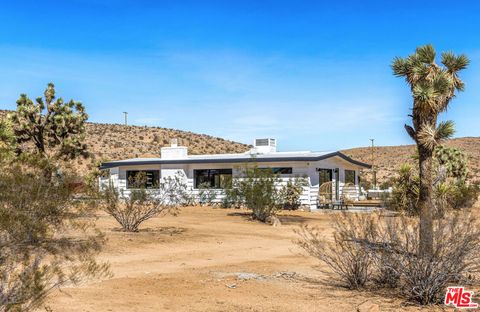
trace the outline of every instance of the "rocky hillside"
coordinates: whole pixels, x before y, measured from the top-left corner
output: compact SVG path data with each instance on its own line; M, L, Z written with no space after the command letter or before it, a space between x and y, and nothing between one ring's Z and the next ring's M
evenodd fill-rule
M377 169L377 178L380 183L388 180L394 173L402 163L414 163L412 157L415 153L415 145L402 145L400 146L380 146L374 148L374 153L375 165ZM468 158L470 180L480 181L480 137L465 137L463 138L457 138L450 140L445 144L448 146L458 148L464 151ZM371 147L361 147L359 148L354 148L342 151L346 154L354 158L368 163L372 163L372 152ZM366 176L370 181L371 177L366 174Z
M98 162L104 160L114 160L138 157L158 157L161 146L169 146L171 139L177 138L179 144L189 147L189 154L232 153L243 152L249 149L247 145L207 135L158 127L126 126L118 124L109 124L87 123L87 143L93 156L89 159L80 159L70 165L83 173L91 169ZM413 162L412 157L416 148L412 145L404 145L402 146L383 146L375 147L375 164L377 168L377 176L379 183L386 181L392 176L401 163ZM480 181L480 137L467 137L450 140L447 145L462 149L468 156L471 179ZM361 147L344 150L347 155L364 162L371 163L371 147ZM0 111L0 117L5 116L6 111ZM371 179L366 170L365 174L366 178Z
M172 129L158 127L136 126L128 126L117 124L86 123L86 142L92 155L90 159L80 159L71 165L79 170L82 174L88 172L97 162L105 160L116 160L128 158L143 157L159 157L161 147L170 145L171 140L175 138L178 140L179 145L187 146L190 154L234 153L244 152L250 149L248 145L208 135ZM6 116L7 112L0 110L0 117Z

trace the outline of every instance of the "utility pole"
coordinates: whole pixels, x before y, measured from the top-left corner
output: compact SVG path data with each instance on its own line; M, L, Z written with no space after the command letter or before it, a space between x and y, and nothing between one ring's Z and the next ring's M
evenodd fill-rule
M128 112L123 112L125 121L125 126L129 125L128 124L127 120L128 116L127 118L128 115Z
M376 189L377 187L377 183L375 167L374 149L374 140L376 139L370 139L371 143L371 160L372 170L373 184L373 188Z

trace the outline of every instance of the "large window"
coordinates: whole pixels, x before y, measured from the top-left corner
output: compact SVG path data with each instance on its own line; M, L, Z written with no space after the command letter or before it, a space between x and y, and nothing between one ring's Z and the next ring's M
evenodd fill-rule
M317 169L317 170L319 173L319 185L321 185L325 183L333 181L332 180L332 170L330 169Z
M292 174L292 171L293 173L292 167L274 167L270 168L258 168L261 170L269 170L273 173L276 174Z
M126 172L127 176L127 189L140 188L145 188L150 189L159 187L159 176L160 178L159 170L130 170Z
M204 187L215 188L219 189L228 187L232 180L232 169L204 169L200 170L194 170L194 176L195 188Z
M345 183L350 183L354 185L355 185L355 170L345 170Z

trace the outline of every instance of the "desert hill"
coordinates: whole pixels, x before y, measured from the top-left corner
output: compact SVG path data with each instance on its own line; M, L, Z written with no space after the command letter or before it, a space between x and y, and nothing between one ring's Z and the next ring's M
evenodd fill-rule
M79 159L72 163L72 167L77 168L82 175L92 169L94 165L101 161L140 157L160 157L160 148L169 145L172 139L177 139L179 145L187 146L189 154L238 153L247 151L250 147L248 145L204 134L199 134L191 132L158 127L136 126L127 126L119 124L87 123L86 128L86 143L92 156L87 159ZM9 111L0 110L0 118L5 116Z
M166 128L141 126L128 126L116 124L87 123L86 130L86 140L93 157L86 159L80 159L71 165L83 174L90 170L98 162L104 160L115 160L139 157L159 157L160 148L170 144L171 139L178 138L178 143L188 147L190 154L235 153L247 151L250 147L248 145L208 135ZM412 155L415 151L415 145L404 145L400 146L378 146L374 148L375 163L379 183L386 181L402 163L409 162L413 163ZM480 137L466 137L453 139L447 142L446 145L461 149L468 155L471 180L480 180ZM358 147L342 151L353 158L371 164L371 147ZM7 111L0 110L0 117L6 115ZM365 174L367 179L371 180L366 169Z
M412 157L415 153L416 146L412 145L402 145L398 146L379 146L374 148L374 164L377 169L377 178L380 183L388 180L394 173L402 163L413 163L415 162ZM464 137L449 140L445 144L446 146L458 148L464 152L467 155L469 168L469 179L475 181L480 181L480 137ZM344 150L343 152L355 159L372 164L372 152L371 147L360 147Z

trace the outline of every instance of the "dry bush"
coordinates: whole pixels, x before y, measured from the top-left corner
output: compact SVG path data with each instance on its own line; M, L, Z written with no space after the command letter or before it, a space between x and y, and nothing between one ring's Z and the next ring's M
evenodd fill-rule
M338 277L338 281L344 286L351 289L357 289L365 286L370 277L371 273L372 258L369 252L354 240L352 238L368 240L375 235L372 231L376 226L370 222L373 221L364 215L356 215L352 217L346 217L346 215L336 215L333 222L334 230L334 242L326 241L324 235L315 227L303 226L297 232L300 238L295 242L310 254L325 263L333 272Z
M108 264L96 262L95 256L100 252L104 242L104 236L94 228L94 205L74 199L71 183L74 179L64 173L53 177L46 175L44 169L28 164L11 163L0 169L0 311L27 311L34 310L42 304L49 292L66 284L77 284L88 278L109 276Z
M145 189L142 176L137 175L133 183L133 187L128 194L122 189L118 190L114 185L110 184L106 186L102 193L104 200L104 210L113 217L121 226L123 231L130 232L137 232L140 224L151 218L169 213L176 214L179 206L189 203L191 200L187 191L187 187L179 176L164 178L155 188L149 189Z
M395 255L395 261L388 266L392 270L401 277L401 291L409 300L423 304L440 303L448 284L465 284L472 281L479 271L478 261L480 260L480 232L476 219L468 212L457 212L446 215L444 219L437 220L434 225L434 247L432 257L420 257L418 252L419 240L417 235L419 228L419 221L415 219L406 219L400 220L396 219L382 231L381 242L389 242L384 248L377 251L375 255L385 253Z
M421 304L439 303L448 285L469 283L479 274L480 246L480 231L477 220L467 211L456 211L446 214L444 218L434 221L434 251L431 257L419 256L419 219L402 215L387 217L381 213L368 214L343 214L336 217L335 224L334 242L326 242L315 228L302 227L298 244L308 252L328 265L342 282L352 289L367 285L397 289L401 295L411 301Z

